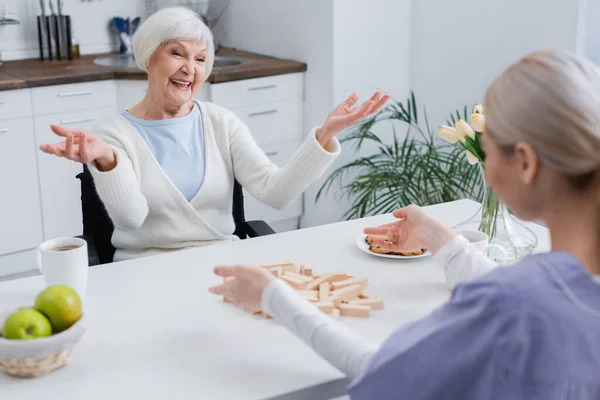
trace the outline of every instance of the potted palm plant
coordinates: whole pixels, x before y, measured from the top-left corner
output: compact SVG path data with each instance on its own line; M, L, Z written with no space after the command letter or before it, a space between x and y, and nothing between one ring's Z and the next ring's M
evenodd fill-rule
M341 142L352 147L356 153L367 143L373 143L377 149L372 154L358 157L333 171L318 191L316 201L328 193L335 184L340 185L343 194L351 200L351 207L343 214L346 219L358 218L390 212L397 208L413 204L424 206L466 198L482 201L484 191L483 177L480 170L465 161L465 150L440 139L430 128L425 107L420 112L413 92L405 102L394 101L370 118L365 120L347 135ZM372 131L375 126L384 123L391 125L391 140L386 140ZM462 114L456 111L456 119L467 119L467 106ZM398 123L405 127L402 138L398 133Z

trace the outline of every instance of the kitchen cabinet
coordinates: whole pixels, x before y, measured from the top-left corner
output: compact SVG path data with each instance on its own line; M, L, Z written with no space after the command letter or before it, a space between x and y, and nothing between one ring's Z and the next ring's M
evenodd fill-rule
M83 230L80 195L80 182L75 176L83 170L81 164L38 151L39 178L45 240L55 237L74 236L82 234ZM103 118L117 113L116 106L94 109L35 116L35 137L36 147L44 143L54 143L62 140L50 130L50 124L58 124L66 127L77 128L88 131L92 131L94 126Z
M42 241L42 223L38 179L38 172L32 122L31 118L0 119L0 185L2 192L0 199L0 217L2 234L0 238L0 254L12 253L34 247Z
M50 129L51 123L90 131L101 119L131 107L143 98L147 89L147 80L108 80L6 91L0 91L0 171L0 187L5 189L0 197L0 277L35 269L35 247L43 241L54 237L78 235L82 233L80 183L76 176L82 169L80 164L42 153L39 149L40 144L62 141ZM247 125L261 148L275 164L281 166L287 162L306 135L303 125L303 73L284 75L214 84L205 83L195 98L201 101L210 101L230 109ZM297 228L303 209L302 197L283 210L276 210L260 202L245 191L245 209L247 218L265 220L279 232Z

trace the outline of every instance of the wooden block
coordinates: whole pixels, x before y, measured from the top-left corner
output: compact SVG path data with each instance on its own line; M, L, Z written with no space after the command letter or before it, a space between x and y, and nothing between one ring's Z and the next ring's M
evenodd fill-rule
M279 263L275 264L264 264L259 266L262 268L270 269L272 268L279 267L286 268L293 267L293 263Z
M322 301L324 302L320 302L312 303L323 312L325 313L329 313L333 311L334 307L334 305L332 302L328 301Z
M351 300L358 299L358 296L362 293L363 287L359 284L354 284L331 292L331 296L334 296L339 299L343 301L347 301Z
M377 298L377 296L376 295L372 295L364 293L362 293L359 297L362 299L370 299Z
M305 276L309 276L312 277L313 273L313 272L312 268L308 268L304 267L303 271L302 271Z
M339 307L339 305L343 303L341 299L339 297L335 296L329 296L327 301L331 301L333 303L335 307Z
M346 274L344 273L329 273L323 275L318 278L314 279L312 282L307 285L307 289L315 289L319 287L321 283L326 282L334 282L344 280L346 279Z
M333 273L330 279L327 280L331 283L332 283L345 280L348 279L348 275L345 273Z
M313 290L317 288L319 288L320 284L327 281L331 276L331 274L326 274L312 281L312 282L307 284L306 287L307 290Z
M284 273L288 272L292 272L296 273L297 271L296 266L293 264L287 264L283 266L282 265L282 269Z
M282 275L281 279L288 283L290 286L296 289L305 289L306 283L306 282L286 275L285 273L284 275Z
M319 296L319 291L317 290L297 290L296 292L300 295L305 297L310 296Z
M308 283L312 282L314 279L314 278L307 276L290 272L285 272L284 275L292 277L296 279L302 280Z
M331 284L331 288L334 290L340 289L349 286L356 284L363 285L361 286L366 286L368 282L367 278L365 277L361 277L359 278L355 278L334 282Z
M310 302L319 302L320 300L318 296L303 296L304 298Z
M342 304L338 307L342 316L365 317L369 317L371 309L371 307L364 305L360 305Z
M384 308L384 304L383 299L377 298L371 298L369 299L350 300L347 304L354 305L365 305L369 306L373 309L382 309Z
M319 285L319 299L322 301L324 301L328 299L330 294L330 283L328 282L324 282Z
M335 319L336 319L340 317L340 310L338 308L334 308L331 313L328 313L326 314Z
M278 266L280 267L275 267L270 269L270 272L275 276L278 278L280 278L282 275L283 274L282 267Z
M260 311L260 314L266 319L271 319L272 317L271 315L263 311Z

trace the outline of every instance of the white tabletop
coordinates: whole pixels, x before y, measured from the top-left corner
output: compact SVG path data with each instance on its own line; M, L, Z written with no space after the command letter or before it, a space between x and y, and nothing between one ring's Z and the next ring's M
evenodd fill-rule
M27 380L12 378L0 373L0 399L38 400L48 398L99 400L129 398L160 399L220 399L309 398L313 399L333 397L342 394L345 384L343 375L324 361L276 322L248 315L208 293L207 288L219 281L211 272L215 265L237 263L250 264L284 262L312 263L315 272L342 271L369 278L368 291L385 299L385 309L373 312L369 319L343 317L339 320L354 329L368 340L381 342L404 322L421 317L446 301L449 295L442 271L429 257L416 260L389 260L366 254L356 247L356 239L364 227L388 222L394 218L387 215L306 229L275 235L91 268L84 306L86 333L75 349L72 364L41 378ZM41 276L0 283L0 304L2 309L33 302L34 296L45 286ZM477 210L477 203L465 200L429 207L429 213L452 226L470 216ZM538 252L549 249L548 231L541 226L530 224L539 239Z

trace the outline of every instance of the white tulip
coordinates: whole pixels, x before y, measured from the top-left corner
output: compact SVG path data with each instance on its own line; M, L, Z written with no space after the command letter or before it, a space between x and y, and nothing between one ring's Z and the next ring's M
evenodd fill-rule
M482 105L480 104L476 105L474 107L473 113L476 114L482 114L484 113L484 109Z
M479 160L478 160L476 156L471 153L471 152L467 150L466 153L467 160L469 163L469 164L473 165L477 164Z
M456 132L456 128L450 127L446 125L442 125L438 130L438 135L443 139L453 144L458 142L459 138Z
M484 132L485 121L485 117L483 114L475 113L471 115L471 124L473 128L476 132Z
M469 137L474 138L475 136L475 132L471 126L468 123L461 119L456 122L455 126L456 132L460 141L463 142L465 141L465 137Z

